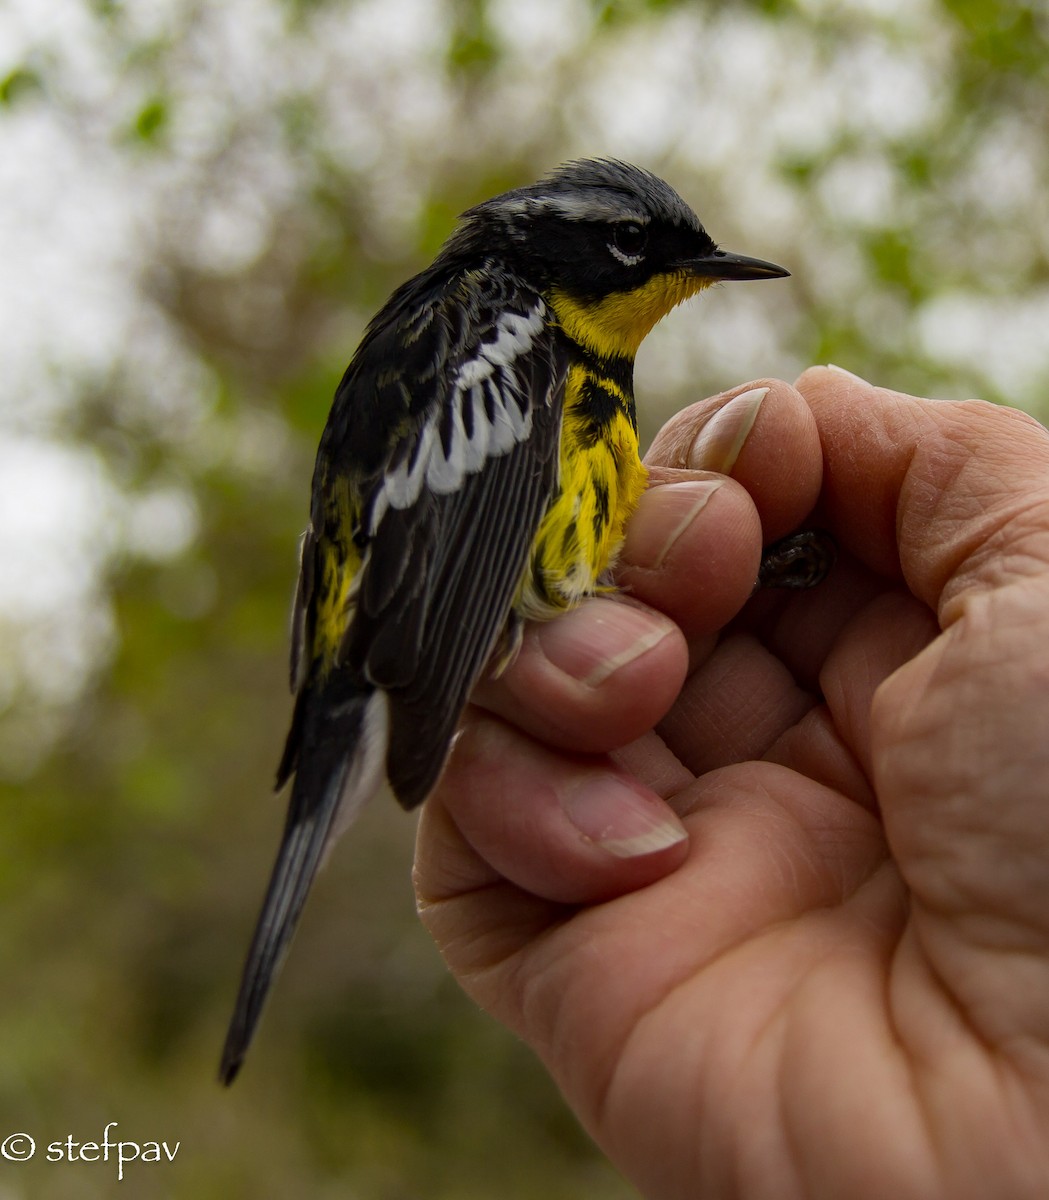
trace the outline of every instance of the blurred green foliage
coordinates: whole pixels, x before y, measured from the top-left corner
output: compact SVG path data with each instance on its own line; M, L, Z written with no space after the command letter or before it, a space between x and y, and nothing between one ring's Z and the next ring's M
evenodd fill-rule
M1019 375L1016 354L994 367L995 331L1011 329L1013 304L1037 303L1049 285L1046 156L1024 155L1049 126L1045 7L991 0L872 6L758 1L727 15L718 4L596 0L537 8L556 53L521 52L513 6L481 0L447 2L434 38L397 27L374 75L330 46L345 20L382 17L381 6L325 0L242 0L230 11L257 20L267 54L241 75L207 48L217 10L172 0L159 27L140 26L133 5L97 0L84 8L91 41L115 82L90 118L46 31L0 79L0 123L35 108L69 122L149 200L133 281L199 384L186 411L157 401L166 368L149 366L147 341L131 344L101 377L85 378L47 435L96 455L129 505L157 485L176 489L197 516L195 535L171 554L122 543L98 558L100 603L117 636L73 695L46 700L15 669L3 718L10 752L38 738L38 754L11 755L0 836L4 982L0 1011L0 1136L24 1128L40 1141L99 1139L108 1120L127 1138L180 1141L176 1162L129 1166L126 1193L140 1197L326 1197L574 1200L633 1195L590 1145L526 1051L460 997L414 919L409 881L412 821L390 805L369 811L324 874L243 1076L227 1094L213 1080L236 978L283 815L268 794L287 719L286 616L316 441L334 388L365 321L394 286L429 258L464 207L579 153L615 153L663 170L728 245L788 262L794 270L790 293L737 300L726 290L674 319L675 331L646 351L639 380L647 432L687 400L762 373L789 375L810 361L834 361L893 386L953 396L974 393L1035 407L1048 379L1043 358ZM912 55L919 34L936 95L923 119L880 124L834 73L837 63ZM772 101L750 103L725 56L744 55L748 29L757 62L777 63L786 92L811 86L824 125L770 136ZM0 1162L0 1195L41 1198L121 1195L111 1164L48 1164ZM601 109L602 72L643 100L671 68L696 86L687 114L638 134L629 116ZM936 314L956 299L988 313L988 347L938 346ZM726 312L759 334L726 365L715 354ZM694 131L720 105L739 114L728 149ZM873 212L862 206L864 180L883 189ZM256 226L254 249L233 252ZM410 25L412 6L388 7Z

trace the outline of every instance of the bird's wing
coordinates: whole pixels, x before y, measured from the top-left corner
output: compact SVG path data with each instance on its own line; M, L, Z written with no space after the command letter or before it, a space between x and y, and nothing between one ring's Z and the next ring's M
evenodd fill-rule
M506 626L536 530L557 485L562 404L567 364L538 293L491 272L468 272L446 286L397 294L373 324L339 388L318 457L311 528L306 536L297 605L293 677L305 681L313 664L327 660L332 669L350 671L386 693L389 706L387 778L405 808L421 802L436 783L465 701ZM294 768L293 758L281 765L284 776Z

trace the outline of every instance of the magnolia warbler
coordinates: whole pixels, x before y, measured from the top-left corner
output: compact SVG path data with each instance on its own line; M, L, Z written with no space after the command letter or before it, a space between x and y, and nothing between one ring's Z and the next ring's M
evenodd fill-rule
M318 450L293 617L291 672L296 701L276 787L294 779L284 835L248 956L222 1060L220 1077L229 1084L237 1072L325 849L385 780L406 810L421 804L438 781L471 689L486 668L511 662L526 620L552 618L594 592L611 567L647 478L639 453L632 378L635 353L654 325L676 305L717 281L784 277L785 268L718 249L688 205L661 178L620 161L587 160L567 163L537 183L510 191L469 209L431 266L396 290L372 322L342 379Z

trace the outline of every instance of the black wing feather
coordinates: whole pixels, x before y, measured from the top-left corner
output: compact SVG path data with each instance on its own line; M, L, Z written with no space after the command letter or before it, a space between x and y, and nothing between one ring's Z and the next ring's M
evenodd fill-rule
M473 686L488 661L504 627L527 560L533 534L545 510L556 475L555 455L538 465L528 450L536 448L529 443L492 463L456 497L440 523L442 536L454 535L456 553L433 578L439 602L431 604L426 634L430 648L411 681L390 693L390 743L387 762L388 777L400 803L409 808L423 801L438 779L460 715ZM501 509L505 498L512 499L514 520L509 523Z
M413 296L395 297L370 329L342 383L321 445L315 477L313 522L333 539L346 536L341 514L330 507L331 479L348 474L360 506L355 539L363 554L354 610L340 650L340 663L386 692L391 706L387 777L399 801L408 809L421 802L436 783L469 693L499 641L528 562L532 539L557 486L566 352L545 323L504 371L497 363L492 373L515 420L530 420L529 430L504 452L488 454L476 468L465 472L455 490L439 493L423 485L413 502L393 504L384 490L390 471L410 472L423 454L449 451L457 435L450 415L453 404L462 404L464 435L472 436L474 411L453 385L459 370L499 339L499 316L510 309L525 318L543 306L538 294L518 281L475 270L439 287L418 280ZM486 393L479 419L491 422L497 414Z

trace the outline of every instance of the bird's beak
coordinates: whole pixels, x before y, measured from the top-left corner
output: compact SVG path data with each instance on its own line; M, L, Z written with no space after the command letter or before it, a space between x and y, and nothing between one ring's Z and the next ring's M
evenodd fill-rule
M790 275L789 270L770 262L717 249L710 254L685 260L678 265L695 276L715 280L742 280L786 277Z

